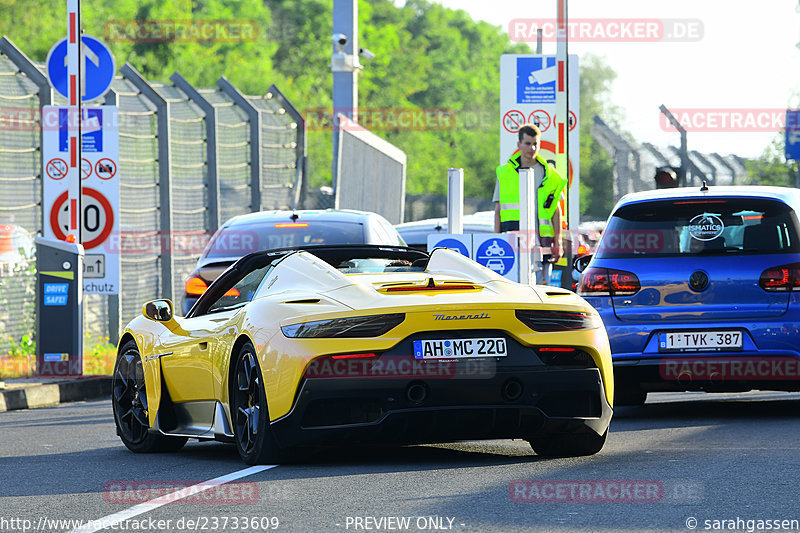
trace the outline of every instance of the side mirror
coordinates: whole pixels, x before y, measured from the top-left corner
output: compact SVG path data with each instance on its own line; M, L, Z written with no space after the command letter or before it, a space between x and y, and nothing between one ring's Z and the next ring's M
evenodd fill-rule
M172 302L167 299L159 299L161 300L156 300L145 303L142 311L144 316L154 321L165 322L171 321L174 315L174 310Z
M592 254L583 255L577 256L573 259L572 265L575 270L582 273L586 268L591 260L593 256Z

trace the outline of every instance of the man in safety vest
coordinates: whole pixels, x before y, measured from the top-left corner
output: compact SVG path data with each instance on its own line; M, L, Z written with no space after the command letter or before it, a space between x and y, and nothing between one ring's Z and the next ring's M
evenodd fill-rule
M519 129L517 149L506 164L498 166L496 170L497 180L493 200L495 204L495 232L519 231L520 210L519 187L519 168L533 168L537 192L537 224L541 246L550 248L550 253L543 256L542 269L536 283L545 284L549 283L552 265L562 257L561 238L561 215L558 203L568 182L539 154L541 132L536 126L526 124Z

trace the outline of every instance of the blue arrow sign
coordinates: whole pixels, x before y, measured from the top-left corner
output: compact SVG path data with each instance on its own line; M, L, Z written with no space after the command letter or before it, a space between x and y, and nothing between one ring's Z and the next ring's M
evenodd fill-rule
M786 110L785 129L785 156L787 160L800 160L800 110Z
M81 101L84 102L93 100L105 94L111 86L116 70L114 58L106 44L94 37L82 34L81 39L83 44L81 48L82 52L83 86L81 92ZM46 64L48 77L53 88L64 97L68 99L67 46L67 39L65 38L53 45L49 53Z

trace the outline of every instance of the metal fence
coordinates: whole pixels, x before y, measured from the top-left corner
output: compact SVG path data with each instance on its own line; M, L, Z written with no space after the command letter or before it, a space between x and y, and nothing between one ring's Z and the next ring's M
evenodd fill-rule
M138 314L144 301L159 297L181 298L185 277L190 273L209 235L231 216L269 209L288 209L298 205L306 171L305 124L300 114L273 84L263 95L245 96L223 76L213 88L195 88L176 72L167 83L147 82L130 64L123 65L104 101L94 101L87 105L118 105L119 113L120 240L128 244L120 247L121 287L119 296L86 295L84 311L87 340L108 338L115 343L120 326ZM32 62L4 36L0 41L0 225L24 230L27 237L43 232L41 129L40 119L42 105L62 105L66 102L48 86L43 65ZM3 265L0 274L0 354L6 353L34 330L35 270L30 257Z
M680 167L680 154L677 147L662 148L646 142L640 144L624 136L595 115L591 129L591 135L614 160L614 178L613 182L615 202L628 193L655 189L654 175L659 167ZM699 185L704 181L711 185L733 185L742 183L748 175L744 160L733 154L725 156L716 153L706 154L691 150L688 154L688 166L686 174L686 186Z

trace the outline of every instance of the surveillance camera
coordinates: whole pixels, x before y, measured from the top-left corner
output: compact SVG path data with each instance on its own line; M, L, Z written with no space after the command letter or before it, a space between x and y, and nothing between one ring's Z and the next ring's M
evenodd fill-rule
M368 49L364 48L360 48L359 51L360 55L366 59L374 59L376 56L373 52Z
M340 33L335 33L332 37L333 42L338 44L342 46L346 45L348 41L348 37L344 34Z

